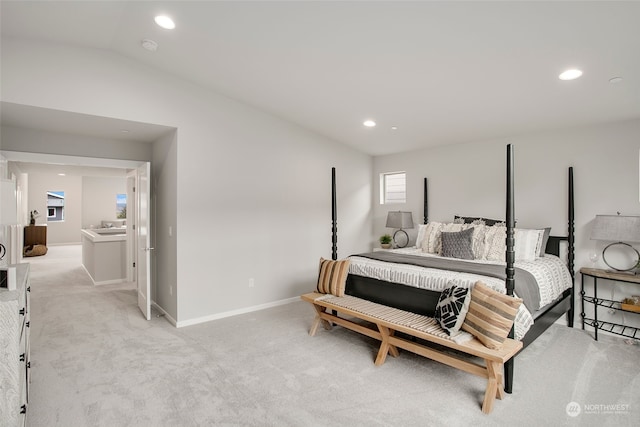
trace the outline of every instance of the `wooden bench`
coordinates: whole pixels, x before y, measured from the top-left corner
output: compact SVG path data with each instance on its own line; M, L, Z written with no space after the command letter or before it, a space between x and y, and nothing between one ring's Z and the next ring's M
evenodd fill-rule
M504 396L503 375L503 365L522 348L522 342L507 338L501 350L489 349L476 339L461 343L457 343L444 335L441 329L439 335L432 333L433 326L423 327L417 324L434 325L434 319L366 301L352 296L338 297L317 293L311 293L300 296L302 300L311 303L316 311L316 316L309 333L313 337L321 323L328 331L334 323L381 341L380 347L375 362L376 366L382 365L389 353L396 358L399 354L398 347L422 356L488 379L482 407L482 413L490 413L496 397L501 400ZM420 339L468 355L484 359L484 365L462 356L445 352L431 346L394 335L397 332ZM406 322L387 320L391 318L406 319L408 314L415 326L406 326ZM365 321L370 324L358 323L343 317L338 317L338 313ZM349 308L341 301L353 301L358 309ZM380 308L385 310L385 316L380 315ZM329 310L337 314L332 314Z

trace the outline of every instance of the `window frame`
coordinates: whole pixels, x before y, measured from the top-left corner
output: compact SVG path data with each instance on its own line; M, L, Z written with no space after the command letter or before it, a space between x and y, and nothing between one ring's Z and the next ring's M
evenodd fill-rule
M406 171L397 171L393 172L384 172L380 174L380 205L402 204L406 204L407 197L406 176ZM397 186L402 186L402 190L393 191L389 191L389 186ZM402 181L401 184L393 182L389 183L390 180L395 180ZM395 193L401 196L388 197ZM399 178L401 174L402 178Z

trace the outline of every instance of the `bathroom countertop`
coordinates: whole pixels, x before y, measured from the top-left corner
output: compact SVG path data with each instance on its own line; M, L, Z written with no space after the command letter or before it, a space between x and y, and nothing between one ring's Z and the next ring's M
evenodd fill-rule
M82 229L80 233L92 242L96 243L105 242L122 241L126 239L127 230L123 227L124 228L110 228L88 229Z

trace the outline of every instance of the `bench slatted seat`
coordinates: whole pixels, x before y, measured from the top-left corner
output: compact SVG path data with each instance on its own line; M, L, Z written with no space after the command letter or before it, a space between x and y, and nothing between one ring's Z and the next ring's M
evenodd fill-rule
M506 339L501 350L496 350L488 348L475 338L461 343L454 342L439 326L435 319L386 306L348 295L341 297L318 293L309 293L301 296L302 300L312 304L317 314L309 332L311 336L315 335L320 324L328 331L334 323L380 341L382 341L374 364L378 366L385 362L388 353L397 358L400 348L464 371L487 379L487 385L482 406L482 413L490 413L496 398L500 399L504 397L503 374L504 363L513 357L522 347L522 342L510 339ZM421 339L484 360L484 365L458 355L442 351L436 348L395 335L396 332ZM355 322L347 318L339 317L337 313L369 322L371 326Z

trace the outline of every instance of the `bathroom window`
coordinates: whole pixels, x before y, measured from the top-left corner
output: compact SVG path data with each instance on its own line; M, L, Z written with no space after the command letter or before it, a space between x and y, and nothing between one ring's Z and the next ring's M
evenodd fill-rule
M127 207L127 195L125 194L117 194L116 197L116 218L121 219L126 219Z
M51 222L62 221L64 220L64 215L65 195L64 191L47 191L47 221Z

